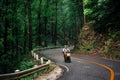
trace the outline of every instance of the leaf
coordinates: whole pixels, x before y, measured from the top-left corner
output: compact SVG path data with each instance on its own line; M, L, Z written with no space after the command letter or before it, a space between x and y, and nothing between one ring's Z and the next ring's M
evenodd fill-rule
M89 15L93 12L92 9L91 9L88 8L84 10L84 14L87 15Z

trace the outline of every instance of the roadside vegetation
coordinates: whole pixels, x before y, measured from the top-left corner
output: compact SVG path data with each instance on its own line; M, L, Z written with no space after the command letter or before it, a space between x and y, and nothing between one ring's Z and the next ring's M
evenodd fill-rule
M120 6L120 1L114 0L61 0L1 0L0 3L0 74L15 72L14 71L20 64L24 64L21 67L22 71L24 68L25 70L24 65L30 67L34 64L30 62L32 61L27 60L24 62L22 62L26 55L30 55L31 50L38 47L38 48L50 46L70 44L75 45L75 49L76 49L83 54L87 53L96 54L107 57L120 59L120 50L119 52L120 44L120 11L119 4ZM86 24L88 27L88 29L85 28Z
M120 9L118 8L120 4L120 1L110 0L93 0L95 1L89 0L84 0L84 4L85 22L87 24L84 24L80 32L79 37L79 45L78 47L80 51L79 52L83 54L87 54L91 55L100 56L112 59L120 59L120 23Z
M27 60L24 62L22 62L24 57L27 55L31 55L31 50L35 48L39 48L43 47L59 45L70 44L70 43L74 44L75 41L75 45L76 44L78 33L79 35L80 27L81 27L83 23L82 19L83 17L82 0L1 0L0 3L0 49L0 74L15 72L13 71L17 69L20 64L23 64L22 69L24 69L24 65L29 66L28 64L32 65L32 63Z
M107 58L112 59L120 59L120 41L119 41L120 39L118 39L114 41L114 39L108 35L107 36L102 34L96 33L95 30L93 30L91 25L89 24L85 24L87 25L84 25L79 36L79 45L77 50L74 51L81 54L96 56Z
M37 72L28 76L22 78L19 80L32 80L38 78L38 77L43 75L46 74L47 74L52 71L55 67L54 65L50 65L49 68L47 68L43 70Z

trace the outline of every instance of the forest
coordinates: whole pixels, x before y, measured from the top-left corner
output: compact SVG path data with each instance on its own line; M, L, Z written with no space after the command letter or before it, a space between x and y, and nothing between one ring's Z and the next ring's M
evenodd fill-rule
M29 55L31 50L35 48L45 47L50 46L63 45L68 44L75 45L75 48L80 52L85 53L98 54L102 56L114 57L120 59L120 50L119 52L120 44L120 7L119 9L120 1L118 0L66 0L1 0L0 3L0 56L0 74L6 73L13 72L26 55ZM117 54L113 54L115 50ZM87 26L89 29L86 30Z

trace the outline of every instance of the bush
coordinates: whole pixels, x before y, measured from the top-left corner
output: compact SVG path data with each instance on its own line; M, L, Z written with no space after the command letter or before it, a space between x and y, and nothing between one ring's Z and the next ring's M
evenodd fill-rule
M20 64L19 70L20 69L22 71L33 67L33 65L34 65L32 61L28 60L23 60Z

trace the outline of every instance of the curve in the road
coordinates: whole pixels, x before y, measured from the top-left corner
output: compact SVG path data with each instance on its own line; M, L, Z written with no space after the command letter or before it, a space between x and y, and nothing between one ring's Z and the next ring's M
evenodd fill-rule
M66 68L67 72L69 72L69 68L66 66L62 64L57 64L59 65L65 68Z
M99 66L109 71L110 73L109 80L114 80L115 78L115 73L113 69L108 66L104 64L102 64L98 62L87 59L81 58L77 58L77 56L75 57L76 56L72 57L71 55L71 57L79 62L82 61L92 64ZM51 53L58 53L58 51L62 51L58 49L59 50L51 50ZM68 66L68 68L63 66L64 69L65 67L65 71L72 71L68 69L70 68ZM56 55L49 55L49 57L51 57L57 55L61 56L63 54L54 54ZM56 62L60 60L58 57L54 57L54 59L58 60ZM43 53L48 53L50 54L50 51L46 51L46 52ZM65 79L66 80L65 76L64 78L63 76L63 80ZM44 55L45 55L46 54L44 54ZM47 56L48 56L48 55L47 54ZM58 64L59 64L59 63L58 62ZM64 64L63 63L63 65L64 65ZM92 79L91 78L91 80L92 80Z
M112 69L109 67L103 64L102 64L88 60L84 59L80 59L75 57L71 57L77 60L82 60L89 63L95 64L104 68L108 70L109 71L111 75L110 76L110 80L114 80L115 73L114 73L113 69Z

